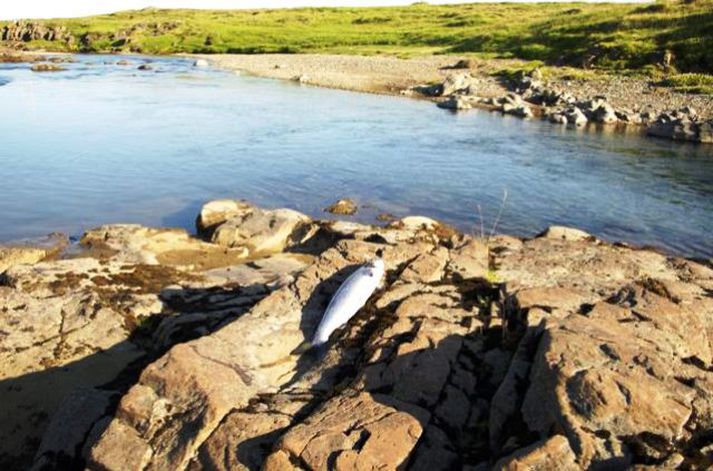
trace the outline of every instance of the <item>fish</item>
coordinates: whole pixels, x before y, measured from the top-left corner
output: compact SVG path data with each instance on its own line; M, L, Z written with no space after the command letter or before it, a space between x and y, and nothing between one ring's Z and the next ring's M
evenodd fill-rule
M333 296L316 330L310 343L312 347L318 347L324 345L334 331L348 322L364 305L380 284L385 272L385 263L377 251L377 258L365 264L359 268L344 281Z

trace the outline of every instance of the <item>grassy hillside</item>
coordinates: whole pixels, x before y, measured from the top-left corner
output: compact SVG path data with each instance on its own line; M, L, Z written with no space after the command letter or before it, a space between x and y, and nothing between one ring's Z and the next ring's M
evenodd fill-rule
M673 56L673 64L679 71L713 73L713 0L661 0L651 4L481 4L436 6L420 3L405 7L363 8L312 8L273 10L245 10L227 11L146 9L70 20L46 20L45 25L65 25L75 38L72 44L32 40L26 44L31 48L70 49L96 52L129 51L158 54L180 52L225 53L269 53L273 52L314 53L349 53L366 54L389 53L404 55L440 53L470 53L482 56L512 57L558 64L604 68L609 70L638 69L663 63L668 50Z

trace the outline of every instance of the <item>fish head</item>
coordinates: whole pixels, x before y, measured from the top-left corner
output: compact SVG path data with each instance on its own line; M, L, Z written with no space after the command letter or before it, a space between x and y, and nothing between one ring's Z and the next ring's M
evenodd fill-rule
M383 276L385 270L385 266L384 262L382 258L376 258L367 264L366 266L369 270L371 276L375 276L379 278Z

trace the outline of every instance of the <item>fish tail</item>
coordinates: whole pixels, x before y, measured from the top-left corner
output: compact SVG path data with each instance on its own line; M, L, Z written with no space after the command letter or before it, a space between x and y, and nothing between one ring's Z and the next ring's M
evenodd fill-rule
M310 350L313 346L312 342L305 340L297 347L291 352L291 355L300 355Z

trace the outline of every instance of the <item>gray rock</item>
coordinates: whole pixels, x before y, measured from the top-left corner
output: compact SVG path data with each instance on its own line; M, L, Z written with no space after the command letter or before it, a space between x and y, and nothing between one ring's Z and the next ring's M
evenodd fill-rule
M551 123L560 124L566 124L568 123L568 119L566 115L560 112L557 112L550 114L548 118Z
M471 109L473 100L467 96L463 95L452 95L445 100L438 103L437 106L441 108L455 110L464 110Z
M713 121L710 121L699 124L698 135L699 142L704 143L713 143Z
M616 123L618 119L616 112L612 106L606 102L599 105L593 112L593 120L598 123L609 124Z
M459 74L452 75L446 78L442 85L441 95L448 96L461 91L467 90L473 82L473 77L467 73L463 73Z
M565 115L568 123L577 126L582 126L586 125L588 121L587 117L582 110L575 106L573 106L565 111Z
M696 142L700 142L700 132L699 125L690 119L690 114L683 112L683 109L673 113L662 113L647 129L647 135L676 140ZM703 137L708 139L707 135Z
M643 122L642 114L626 109L618 110L617 109L616 114L617 118L622 122L629 124L642 124Z

